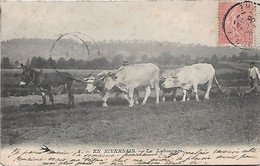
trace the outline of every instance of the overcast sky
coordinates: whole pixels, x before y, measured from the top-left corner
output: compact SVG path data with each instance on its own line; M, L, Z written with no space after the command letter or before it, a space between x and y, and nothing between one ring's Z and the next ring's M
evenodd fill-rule
M218 2L200 1L185 1L183 2L176 1L172 2L2 2L2 40L7 40L15 38L57 38L57 34L76 31L85 33L93 38L97 41L102 40L124 40L126 39L131 40L135 39L177 42L188 44L192 43L213 46L217 46L218 36Z

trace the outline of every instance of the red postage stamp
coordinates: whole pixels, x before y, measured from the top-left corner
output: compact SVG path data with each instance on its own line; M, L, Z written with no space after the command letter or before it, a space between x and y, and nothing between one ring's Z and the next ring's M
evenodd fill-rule
M219 5L219 32L218 45L221 46L231 45L245 49L254 47L255 43L255 33L256 9L256 5L252 2L247 1L239 3L233 2L220 2Z

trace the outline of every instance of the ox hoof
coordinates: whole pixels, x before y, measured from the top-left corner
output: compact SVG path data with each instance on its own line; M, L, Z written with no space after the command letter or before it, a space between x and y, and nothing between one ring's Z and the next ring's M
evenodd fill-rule
M185 100L180 101L183 102L185 102Z
M165 102L165 98L164 99L163 97L162 102Z
M134 105L129 105L130 108L134 107Z
M105 103L101 106L105 107L109 106Z
M134 103L137 105L140 103L138 101Z
M156 100L156 104L159 104L160 100L159 102L159 97L157 97Z
M195 100L198 102L201 100L197 99Z

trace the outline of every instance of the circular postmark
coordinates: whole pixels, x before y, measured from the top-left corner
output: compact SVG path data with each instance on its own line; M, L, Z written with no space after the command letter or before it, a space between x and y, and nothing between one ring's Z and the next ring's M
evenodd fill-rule
M255 33L254 33L256 17L256 3L249 1L245 1L243 2L237 3L232 6L223 17L223 22L222 26L225 36L230 43L236 47L238 47L244 49L249 49L254 47L255 43Z

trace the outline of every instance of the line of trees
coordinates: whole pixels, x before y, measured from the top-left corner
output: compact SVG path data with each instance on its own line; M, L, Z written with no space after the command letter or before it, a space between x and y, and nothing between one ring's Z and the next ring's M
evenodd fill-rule
M12 69L16 68L17 65L18 67L19 63L18 61L15 61L13 64L10 60L9 57L3 57L1 61L1 68L4 69Z
M228 57L226 55L222 56L213 55L210 57L192 57L189 55L175 56L168 52L162 52L160 56L156 57L150 57L147 55L143 55L140 57L136 56L132 56L126 57L119 55L114 56L112 60L110 61L103 57L87 61L88 60L77 60L73 58L68 59L62 58L57 59L59 60L54 60L50 58L46 59L41 57L37 57L27 58L26 65L35 68L46 68L46 69L55 67L62 69L115 69L121 66L124 59L128 60L130 64L139 63L154 63L160 66L183 65L187 65L202 62L210 63L217 67L219 66L219 61L225 61L236 62L240 60L260 60L260 55L256 54L253 56L249 56L247 52L242 51L239 55L235 55ZM18 68L21 64L16 60L13 64L8 57L3 57L1 63L1 69L7 69Z

